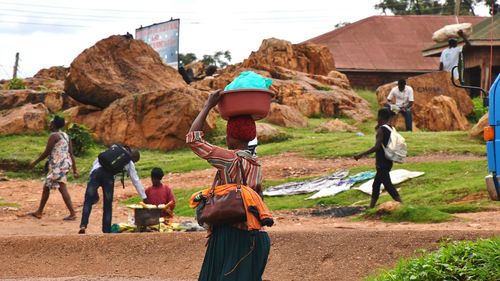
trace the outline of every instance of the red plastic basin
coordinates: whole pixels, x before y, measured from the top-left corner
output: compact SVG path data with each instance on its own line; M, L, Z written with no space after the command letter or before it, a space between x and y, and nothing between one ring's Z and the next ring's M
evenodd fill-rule
M254 120L257 120L265 118L269 112L271 100L275 94L267 89L238 89L236 90L223 91L222 94L221 99L218 104L218 109L220 114L223 119L228 120L229 117L243 115L251 115Z

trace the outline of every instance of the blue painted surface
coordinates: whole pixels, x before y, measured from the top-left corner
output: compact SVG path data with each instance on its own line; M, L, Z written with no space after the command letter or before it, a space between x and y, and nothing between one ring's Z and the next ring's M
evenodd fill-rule
M500 85L500 74L495 80L493 84L490 89L489 98L489 118L488 122L490 126L494 127L495 138L494 141L488 141L486 144L487 155L488 165L488 170L491 172L496 172L497 175L500 175L500 166L496 163L500 164Z

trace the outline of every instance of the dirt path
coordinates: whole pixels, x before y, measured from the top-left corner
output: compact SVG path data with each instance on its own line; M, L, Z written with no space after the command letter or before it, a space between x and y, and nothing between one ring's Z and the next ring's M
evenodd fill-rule
M71 277L83 278L78 280L126 280L130 277L134 278L143 277L147 280L158 278L171 278L171 280L196 280L205 250L203 233L187 233L153 234L140 234L89 235L83 236L76 235L13 237L0 239L0 278L29 278L21 280L36 280L40 277L51 278L55 277L59 280L76 280ZM392 266L400 258L414 255L417 249L435 249L443 239L461 240L492 236L494 232L482 231L433 231L385 230L361 231L349 229L323 230L311 230L303 229L299 231L270 232L272 243L271 253L263 280L358 280L372 273L378 268Z
M67 212L60 195L57 191L52 191L45 210L45 216L40 220L30 217L18 217L36 209L41 195L41 180L8 180L0 183L0 197L7 202L12 202L20 205L18 209L0 208L0 235L38 235L73 234L78 229L79 221L66 222L61 219L66 216ZM269 172L264 176L273 179L282 179L290 176L323 175L341 168L348 168L358 165L366 166L372 164L373 159L367 159L356 161L349 159L310 159L291 154L285 154L280 156L262 157L262 163L264 170ZM310 222L311 228L315 225L335 226L340 223L346 228L363 227L374 228L375 224L381 229L397 227L397 224L386 224L379 222L366 222L359 224L352 223L349 219L328 219L324 224L321 218L308 217L305 222L303 216L296 216L289 212L281 212L279 216L284 221L283 225L289 227L297 221L303 223ZM469 222L452 222L438 225L444 229L461 229L465 230L476 229L500 229L500 225L497 221L488 219L492 215L486 212L474 214L472 218L463 217ZM210 169L175 175L170 173L167 180L172 186L197 187L210 184L214 170ZM128 209L118 204L120 200L136 195L135 190L128 181L124 190L117 184L115 191L113 213L113 222L127 222L129 213ZM479 159L475 156L459 155L436 155L409 157L408 162L448 161L453 160L465 161ZM75 209L80 214L82 208L85 188L84 184L69 183L69 189ZM92 212L90 219L89 233L100 233L100 224L102 216L102 206L99 202ZM178 220L192 220L192 218L178 218ZM425 225L418 225L418 229L425 229ZM145 185L149 184L148 180L142 180ZM436 225L429 225L430 230Z
M59 192L52 192L43 218L39 220L28 216L18 216L35 209L41 195L41 180L11 180L0 183L0 198L7 202L14 202L20 205L19 209L0 208L0 280L69 280L195 280L204 254L205 233L153 233L103 235L99 233L103 207L98 203L91 214L88 235L76 235L80 221L63 222L66 211ZM500 211L455 215L456 219L450 222L435 224L384 223L379 221L354 222L349 218L311 217L300 210L275 212L276 225L269 229L272 240L272 250L265 276L265 280L358 280L382 266L392 266L401 256L412 256L417 248L435 249L441 239L473 239L500 234ZM268 179L278 179L295 176L323 175L341 168L349 168L360 165L373 165L373 159L367 159L357 162L350 159L332 159L312 160L292 154L265 157L261 160ZM175 187L197 187L209 184L213 173L212 169L181 174L170 174L167 181ZM128 209L118 205L118 201L137 194L129 183L124 190L117 186L115 190L113 222L126 222L128 217ZM454 160L464 161L482 159L476 156L452 155L431 155L408 158L409 162L449 161ZM70 184L70 191L76 210L81 211L85 186L81 184ZM178 221L193 219L180 217Z

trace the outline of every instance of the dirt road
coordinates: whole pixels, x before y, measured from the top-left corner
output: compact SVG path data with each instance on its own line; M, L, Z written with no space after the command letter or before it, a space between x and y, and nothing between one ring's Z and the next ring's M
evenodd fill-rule
M205 233L181 233L99 234L102 209L100 202L93 210L87 235L77 235L79 221L61 221L67 212L59 194L55 192L51 195L43 218L39 220L29 216L19 216L36 208L41 192L41 182L37 180L12 180L0 183L0 197L6 201L19 203L20 209L0 208L0 279L5 280L170 280L196 280L205 249ZM360 280L381 267L391 267L399 258L414 255L417 249L435 249L442 240L471 240L500 234L500 211L495 211L457 215L454 221L438 224L411 224L405 223L389 224L378 221L355 222L348 218L329 218L298 215L295 211L275 212L276 225L269 229L272 241L271 254L264 280ZM283 164L282 157L269 157L261 159L268 172L265 177L275 179L291 176L322 175L342 167L351 167L355 165L372 165L371 159L355 162L349 159L341 161L333 159L312 160L286 154L287 163ZM168 180L173 186L192 187L207 185L214 170L203 170L177 175L170 175ZM118 205L119 200L135 195L134 189L129 185L124 189L116 187L115 194L113 222L125 222L129 212L123 207ZM70 192L77 210L81 210L83 200L84 184L70 184ZM450 160L450 156L432 155L409 159L416 162ZM475 160L476 156L452 156L459 160ZM192 218L176 218L180 221Z
M142 277L151 278L170 278L174 280L195 280L203 258L205 241L203 233L186 233L150 234L75 235L2 237L0 241L0 278L29 278L36 281L40 277L50 278L55 277L93 277L97 280L117 280L116 278ZM357 280L373 272L378 268L393 265L399 257L413 255L416 249L434 249L442 239L474 239L478 237L489 237L495 233L491 231L413 231L405 230L375 231L349 229L321 230L312 231L305 228L301 230L271 232L272 249L264 280ZM60 280L73 280L66 278Z

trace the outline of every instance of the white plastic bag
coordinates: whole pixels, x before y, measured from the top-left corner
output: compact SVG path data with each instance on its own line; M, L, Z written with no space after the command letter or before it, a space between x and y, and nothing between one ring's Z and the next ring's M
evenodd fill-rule
M469 36L471 34L472 30L472 24L470 23L460 23L462 24L457 24L447 25L433 33L432 40L439 43L440 42L444 42L451 38L459 38L458 31L461 30L464 32L465 36Z

